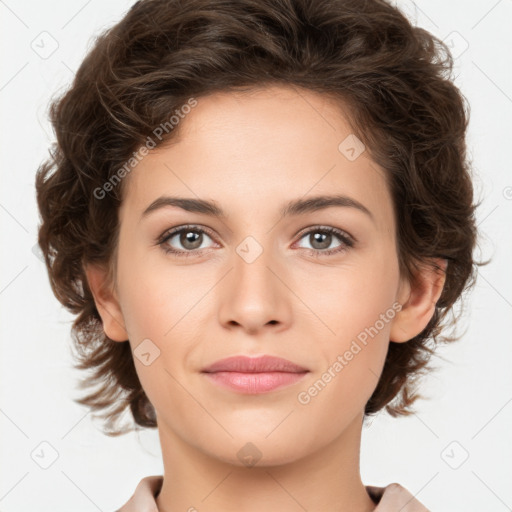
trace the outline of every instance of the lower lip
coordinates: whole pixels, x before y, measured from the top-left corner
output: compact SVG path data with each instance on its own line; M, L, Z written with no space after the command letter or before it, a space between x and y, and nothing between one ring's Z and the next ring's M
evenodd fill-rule
M208 377L216 383L241 393L250 394L258 394L272 391L295 383L301 380L305 376L307 372L298 373L282 372L248 373L232 372L223 372L205 373Z

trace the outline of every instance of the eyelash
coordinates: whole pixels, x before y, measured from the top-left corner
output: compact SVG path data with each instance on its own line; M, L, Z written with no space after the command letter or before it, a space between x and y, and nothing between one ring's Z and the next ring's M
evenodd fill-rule
M327 226L314 226L313 228L300 234L299 240L312 233L325 233L335 235L340 240L341 245L336 248L327 250L311 249L305 249L311 255L318 257L328 256L334 254L339 254L354 246L355 239L339 229ZM204 233L214 240L214 237L210 230L194 225L184 225L166 232L158 239L157 243L166 254L172 254L178 257L188 257L200 254L205 250L196 249L189 251L183 251L170 248L166 243L177 234L184 232Z

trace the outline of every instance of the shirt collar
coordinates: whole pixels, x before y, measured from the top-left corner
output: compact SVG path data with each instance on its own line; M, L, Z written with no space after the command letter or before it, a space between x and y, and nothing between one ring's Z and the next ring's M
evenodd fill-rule
M391 483L385 487L369 486L365 486L368 493L371 498L377 505L373 512L429 512L429 510L423 505L406 489L397 483ZM120 508L115 512L158 512L155 499L161 488L163 481L163 476L154 475L143 478L139 483L130 499Z

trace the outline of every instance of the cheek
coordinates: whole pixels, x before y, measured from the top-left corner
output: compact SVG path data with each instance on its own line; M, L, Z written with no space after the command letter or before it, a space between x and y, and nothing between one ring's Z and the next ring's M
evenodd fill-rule
M303 282L302 294L308 290L308 305L320 320L319 329L324 333L316 339L316 349L321 362L330 373L324 378L333 382L329 387L338 389L337 393L343 395L345 400L369 398L375 387L384 363L389 343L389 334L395 311L393 307L398 279L398 266L392 254L374 254L372 258L363 258L352 265L342 267L335 275L330 268L324 278L317 272L315 276ZM347 390L351 390L349 396L345 396Z
M193 416L190 398L179 383L185 382L184 376L189 369L188 357L198 337L189 329L202 323L195 320L203 307L203 302L198 302L209 286L202 286L183 271L170 273L153 265L135 265L132 261L132 265L126 264L125 269L123 296L123 314L134 358L135 368L143 389L157 411L172 410L177 413ZM150 354L144 362L143 353Z
M307 298L307 304L311 310L325 325L325 338L330 346L333 339L346 340L354 338L360 333L371 327L380 319L382 314L393 314L393 305L399 280L398 264L393 254L375 254L377 253L352 260L349 264L341 266L337 269L332 267L321 269L307 276L303 276L297 281L300 295ZM382 330L384 335L388 333L390 326L388 321L383 325L378 322L378 331Z
M213 294L207 293L215 283L214 276L209 272L192 272L185 266L172 268L165 264L145 263L143 259L127 259L119 267L119 279L123 283L122 294L123 314L134 358L136 370L142 385L151 402L157 407L164 407L173 396L174 408L182 401L187 401L187 397L178 383L183 382L188 372L194 370L190 357L202 338L200 330L206 324ZM150 353L151 364L145 365L142 358L138 357L140 352Z
M133 339L146 338L155 339L155 343L164 343L197 315L205 305L201 304L208 301L207 292L214 283L213 276L205 272L192 271L186 266L177 266L173 268L164 258L144 258L135 256L127 259L119 267L119 279L123 284L122 294L123 312L128 333Z
M319 364L307 387L301 388L297 399L306 420L313 428L321 424L326 438L333 437L347 426L349 421L364 410L365 405L375 390L383 368L389 344L389 332L395 312L392 306L394 302L393 286L376 273L369 271L364 275L355 271L345 274L343 285L331 284L325 287L323 293L313 296L319 305L322 320L330 329L324 328L326 334L316 337L315 344L316 356Z

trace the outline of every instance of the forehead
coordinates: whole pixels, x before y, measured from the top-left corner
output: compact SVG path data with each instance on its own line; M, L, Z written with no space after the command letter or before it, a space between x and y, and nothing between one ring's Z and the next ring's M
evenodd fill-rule
M246 90L225 91L212 94L198 99L198 103L179 125L179 138L184 142L200 142L204 145L236 135L231 141L234 147L240 147L240 142L249 137L254 138L256 143L276 146L280 142L297 139L308 147L307 140L311 140L311 145L318 145L319 139L330 135L325 142L325 146L337 140L342 133L352 131L345 109L340 102L326 95L290 85L274 85ZM303 146L297 146L296 150L299 154Z
M304 196L336 192L350 194L371 203L388 201L384 171L371 160L367 152L363 150L354 160L346 150L357 141L342 104L325 95L298 88L274 86L250 91L223 92L197 98L197 104L180 120L178 129L169 141L153 150L139 162L130 175L125 198L122 207L141 212L160 195L171 192L181 196L215 198L221 203L228 199L232 206L263 209L273 204L273 199L290 199Z

